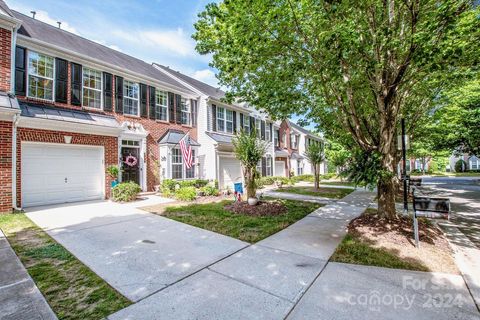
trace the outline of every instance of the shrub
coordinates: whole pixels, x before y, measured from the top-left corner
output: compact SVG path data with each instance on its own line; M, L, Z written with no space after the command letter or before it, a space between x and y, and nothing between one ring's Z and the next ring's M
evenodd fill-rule
M118 166L114 165L111 165L106 168L106 172L112 179L116 180L118 178L119 170Z
M263 185L270 185L274 184L275 180L276 177L272 176L266 176L259 178L258 181L259 182Z
M177 183L182 187L190 187L201 188L207 185L209 182L208 180L196 179L194 180L188 180L178 181Z
M191 201L195 199L197 194L196 189L196 188L192 186L187 186L189 187L181 187L180 189L176 190L174 195L176 199L184 201Z
M300 175L292 177L291 180L296 183L296 182L303 181L310 182L314 182L314 175L310 174L302 174L304 175Z
M203 187L202 186L201 190L204 194L206 196L217 196L219 194L219 190L214 186L208 185Z
M164 179L161 184L160 191L161 189L162 194L171 192L175 191L175 185L179 184L178 183L178 181L171 179Z
M141 190L140 186L137 184L133 182L125 182L119 184L112 189L112 196L114 201L125 202L127 202L132 201L136 199L137 195Z
M467 169L467 164L464 160L460 159L455 164L455 172L465 172Z

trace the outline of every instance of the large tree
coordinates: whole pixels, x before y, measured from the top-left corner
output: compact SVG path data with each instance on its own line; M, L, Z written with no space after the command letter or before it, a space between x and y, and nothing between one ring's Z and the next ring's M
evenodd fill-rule
M378 176L379 212L389 218L395 218L394 182L396 162L396 137L399 117L427 104L434 98L440 85L446 85L442 77L453 72L454 62L461 60L464 65L472 61L461 58L474 46L464 45L478 40L479 25L477 15L473 14L471 0L372 0L357 1L285 0L230 0L211 4L199 15L194 36L200 54L213 54L212 66L219 70L218 79L229 88L229 97L242 99L280 118L296 113L305 115L321 127L329 136L349 134L362 151L380 154L380 171Z

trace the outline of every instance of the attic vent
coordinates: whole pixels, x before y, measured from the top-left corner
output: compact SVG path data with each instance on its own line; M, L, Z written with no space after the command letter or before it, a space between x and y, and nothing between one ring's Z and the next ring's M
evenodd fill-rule
M32 13L32 18L35 19L36 11L30 11L31 15Z
M61 26L62 22L58 21L57 20L58 28L61 29Z

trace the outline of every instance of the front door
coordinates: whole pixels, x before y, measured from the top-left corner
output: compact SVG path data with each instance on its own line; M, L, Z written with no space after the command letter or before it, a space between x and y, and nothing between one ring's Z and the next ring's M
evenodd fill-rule
M138 184L140 183L140 167L139 148L133 147L121 147L122 169L122 182L132 181Z

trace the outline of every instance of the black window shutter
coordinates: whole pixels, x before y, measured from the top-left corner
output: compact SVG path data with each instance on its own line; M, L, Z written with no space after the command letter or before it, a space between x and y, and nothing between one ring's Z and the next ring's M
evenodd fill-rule
M236 111L233 111L233 132L236 133L237 131L237 120Z
M148 117L147 102L147 85L142 83L140 83L140 116L146 118Z
M62 103L67 103L68 79L68 63L65 59L55 58L55 101Z
M26 96L26 49L22 47L17 46L15 53L15 94L17 95Z
M177 124L181 124L181 102L182 100L181 95L175 94L175 103L176 117L175 119Z
M269 157L270 167L270 175L273 175L273 157Z
M123 114L123 78L119 76L115 76L115 112Z
M191 107L192 127L196 127L197 125L197 100L193 99L190 100Z
M113 78L112 74L104 72L103 75L103 97L104 111L112 111L113 86L112 83Z
M254 131L255 131L255 121L254 117L250 116L249 118L250 124L250 130L249 134L250 133Z
M73 105L80 106L81 104L82 81L82 68L81 64L71 63L71 104Z
M243 130L244 128L244 114L240 113L240 129Z
M169 120L172 124L173 123L175 122L175 97L174 93L168 92L168 98L169 116Z
M261 172L262 176L266 176L266 157L262 157L261 164Z
M212 131L217 131L217 109L216 105L212 104Z
M261 139L264 140L266 139L266 125L265 121L262 120L261 123Z
M156 96L155 87L149 86L149 115L150 119L156 119Z

